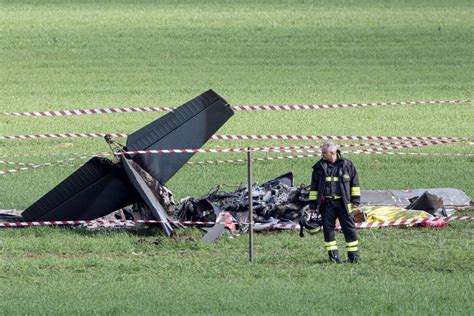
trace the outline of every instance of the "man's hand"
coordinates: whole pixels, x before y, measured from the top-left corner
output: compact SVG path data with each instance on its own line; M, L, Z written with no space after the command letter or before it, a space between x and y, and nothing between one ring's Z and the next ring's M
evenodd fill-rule
M350 209L349 212L352 213L356 211L360 211L360 204L352 204Z
M349 203L347 206L348 206L348 209L349 213L355 212L354 211L359 209L360 205L358 204Z

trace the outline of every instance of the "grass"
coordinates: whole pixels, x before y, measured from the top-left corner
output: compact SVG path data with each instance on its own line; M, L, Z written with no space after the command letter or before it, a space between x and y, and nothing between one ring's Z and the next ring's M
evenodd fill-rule
M138 309L145 314L158 313L213 314L286 313L405 314L435 313L440 314L464 314L473 308L469 290L472 285L472 250L472 223L456 223L442 230L414 229L388 229L359 232L363 244L364 263L355 266L347 264L337 266L327 263L322 250L322 239L319 235L302 239L293 233L256 235L255 264L247 265L246 237L230 240L225 238L215 244L202 244L199 231L186 232L179 242L162 237L115 232L85 233L75 230L42 228L11 231L2 238L2 253L5 260L2 269L2 311L7 314L20 310L28 314L39 310L48 313L134 313Z
M406 1L393 3L381 1L209 1L115 2L52 1L0 2L0 111L26 111L125 106L176 106L212 87L235 105L293 104L417 100L472 99L473 81L472 42L472 4L467 1ZM209 245L199 242L199 231L186 232L178 242L154 234L147 236L115 232L91 234L65 229L28 229L0 231L0 308L2 314L30 313L143 313L254 314L324 313L411 314L472 314L472 223L454 223L444 230L388 229L361 232L363 264L335 266L325 263L321 236L302 239L291 233L256 236L256 263L246 265L246 236ZM473 137L473 103L458 105L410 106L283 112L238 112L218 133L226 134L393 135ZM457 187L474 196L472 157L409 157L350 155L360 172L362 189L396 189L436 187ZM30 118L0 117L0 135L65 132L132 132L163 114L144 113L62 118ZM43 162L58 160L73 153L90 153L108 150L103 141L98 139L0 141L0 161ZM72 172L74 167L36 169L0 177L0 208L24 209ZM219 184L235 185L246 181L246 165L186 166L167 184L177 197L199 196ZM254 180L261 182L292 169L299 183L308 183L313 159L254 163ZM210 141L207 148L271 145L315 144L319 142L241 141ZM472 153L472 145L467 142L409 150L413 152ZM237 154L196 155L194 160L244 158ZM37 156L22 157L27 152Z

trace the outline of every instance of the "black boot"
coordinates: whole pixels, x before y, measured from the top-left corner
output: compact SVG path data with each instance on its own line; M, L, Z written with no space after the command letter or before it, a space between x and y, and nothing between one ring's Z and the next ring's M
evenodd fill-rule
M357 263L361 261L361 257L359 256L358 251L349 251L348 254L348 261L351 263Z
M338 250L330 250L329 252L328 250L329 259L331 262L336 263L342 263L341 259L340 259Z

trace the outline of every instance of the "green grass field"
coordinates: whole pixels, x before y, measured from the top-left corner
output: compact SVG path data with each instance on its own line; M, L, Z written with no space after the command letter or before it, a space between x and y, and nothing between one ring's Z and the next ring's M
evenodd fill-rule
M99 3L80 1L0 1L0 111L32 111L104 107L151 106L177 106L212 87L235 105L306 104L384 101L473 99L473 4L469 1L243 1L103 1ZM256 263L247 265L246 235L234 240L224 239L214 244L202 244L197 229L181 233L179 240L168 240L155 231L145 235L115 232L87 233L66 229L43 228L0 231L0 314L113 314L117 313L208 314L473 314L473 223L457 222L444 229L391 229L360 231L363 264L334 266L326 262L321 235L301 239L294 233L256 235ZM451 105L409 106L281 112L237 112L218 134L296 134L319 135L444 136L473 137L473 103ZM455 187L474 197L474 170L472 157L349 155L359 169L362 189L391 189ZM0 117L0 135L92 132L129 133L156 119L161 113L140 113L52 118ZM46 167L0 176L0 209L25 209L78 167ZM75 153L103 152L109 149L101 139L0 141L0 160L33 163L56 161ZM167 184L178 198L203 195L220 183L234 186L246 181L246 165L240 164L209 166L186 166ZM254 162L254 180L260 182L292 170L298 183L308 183L313 159ZM207 148L277 145L315 145L319 142L261 141L209 141ZM469 140L451 145L439 145L402 151L432 153L474 153ZM196 154L193 161L244 158L243 154ZM0 169L11 169L10 165L0 164ZM79 166L85 159L70 162Z

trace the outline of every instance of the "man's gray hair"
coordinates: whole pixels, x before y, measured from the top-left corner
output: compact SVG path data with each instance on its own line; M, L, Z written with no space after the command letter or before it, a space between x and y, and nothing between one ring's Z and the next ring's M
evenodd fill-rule
M325 147L326 148L328 152L336 153L337 152L337 148L336 144L335 144L331 142L325 142L321 147L321 148L323 151Z

